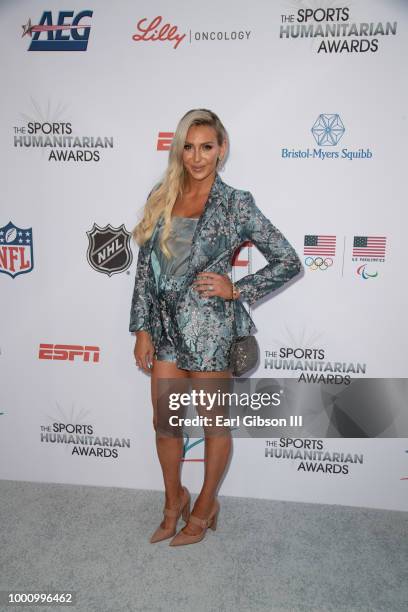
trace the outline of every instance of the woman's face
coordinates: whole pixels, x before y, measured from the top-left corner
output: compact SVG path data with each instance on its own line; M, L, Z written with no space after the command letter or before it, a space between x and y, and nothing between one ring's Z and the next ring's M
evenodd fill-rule
M204 125L198 126L191 126L188 131L184 147L183 156L183 160L184 166L190 178L200 181L205 179L216 171L218 157L222 158L225 152L225 142L221 146L218 144L216 131L213 127Z

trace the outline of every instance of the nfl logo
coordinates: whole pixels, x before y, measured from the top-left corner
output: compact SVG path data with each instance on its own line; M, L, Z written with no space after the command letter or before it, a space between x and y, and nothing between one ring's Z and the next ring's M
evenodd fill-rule
M19 275L30 272L33 268L34 263L33 256L32 228L23 229L16 226L10 221L7 225L0 227L0 272L4 273L14 278Z

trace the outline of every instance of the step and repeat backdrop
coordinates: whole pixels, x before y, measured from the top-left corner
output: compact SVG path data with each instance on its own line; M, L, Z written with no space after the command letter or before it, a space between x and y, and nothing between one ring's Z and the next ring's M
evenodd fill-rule
M408 216L406 202L406 161L408 81L404 58L408 55L408 2L393 0L356 0L352 2L243 0L109 2L101 0L86 3L10 1L1 2L2 101L0 150L2 175L0 186L1 395L0 406L1 479L163 490L162 474L156 454L150 394L150 377L136 368L133 353L135 338L128 329L138 248L130 233L140 217L148 192L164 173L175 128L183 113L193 108L210 108L218 114L228 130L231 152L220 177L229 185L251 191L260 210L284 233L302 259L304 270L297 279L251 306L245 304L255 323L261 358L253 379L297 379L298 393L316 391L311 416L320 423L318 434L305 423L303 435L235 438L233 455L219 494L403 510L408 510L408 442L396 412L373 400L373 409L387 416L372 423L370 410L333 409L330 398L341 398L354 379L393 379L388 399L402 391L397 382L407 378L407 290L404 268ZM194 491L200 490L205 463L203 438L185 437L182 481ZM266 264L255 245L245 244L235 259L234 273L236 280Z

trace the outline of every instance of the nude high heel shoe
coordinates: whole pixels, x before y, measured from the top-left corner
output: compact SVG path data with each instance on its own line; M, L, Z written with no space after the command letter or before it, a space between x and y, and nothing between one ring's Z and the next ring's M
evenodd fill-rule
M196 543L200 541L204 538L207 528L210 528L215 531L216 530L218 515L220 509L220 505L217 498L215 499L210 513L208 519L202 519L191 514L190 513L189 521L202 527L202 531L195 535L187 534L181 529L169 543L169 546L176 546Z
M159 526L152 535L150 539L150 543L155 543L164 540L173 536L176 532L177 522L181 514L186 524L189 519L190 513L190 505L191 497L189 492L187 488L183 485L183 493L179 508L180 509L174 509L164 508L163 512L164 516L173 517L177 519L175 527L171 529L166 529Z

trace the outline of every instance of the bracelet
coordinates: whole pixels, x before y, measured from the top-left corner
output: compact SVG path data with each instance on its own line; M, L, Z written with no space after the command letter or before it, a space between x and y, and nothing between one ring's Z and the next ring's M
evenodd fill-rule
M238 299L239 295L239 289L234 285L236 284L232 283L232 299L234 300Z

